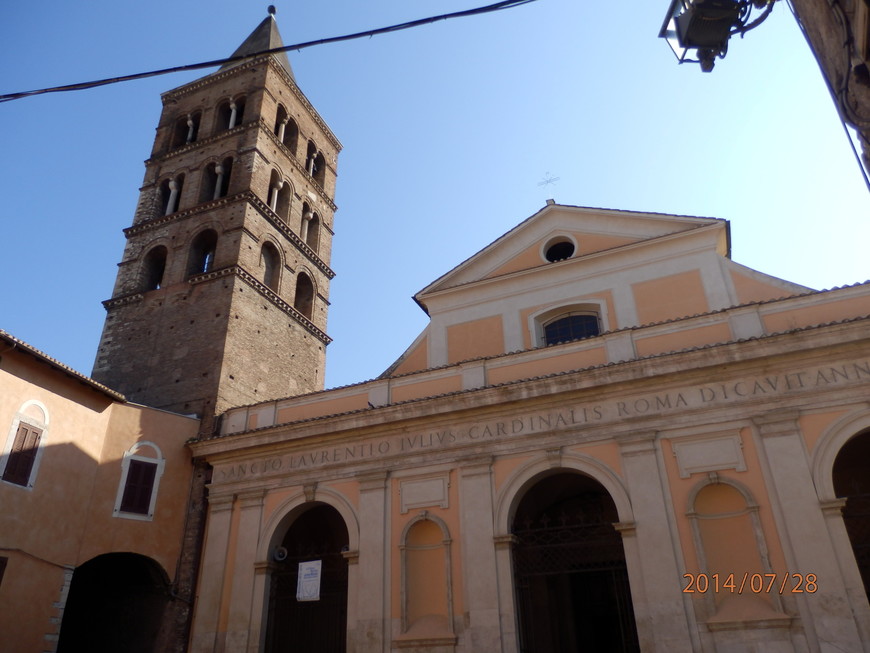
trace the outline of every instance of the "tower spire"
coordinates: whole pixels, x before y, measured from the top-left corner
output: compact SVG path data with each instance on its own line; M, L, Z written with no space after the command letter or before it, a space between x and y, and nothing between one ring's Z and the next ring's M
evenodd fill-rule
M275 19L276 9L274 5L269 5L268 10L268 15L251 33L235 51L231 56L232 58L250 56L268 50L285 47ZM292 69L288 58L285 52L272 54L278 62L290 76L295 81ZM227 70L240 64L239 60L223 65L220 70Z

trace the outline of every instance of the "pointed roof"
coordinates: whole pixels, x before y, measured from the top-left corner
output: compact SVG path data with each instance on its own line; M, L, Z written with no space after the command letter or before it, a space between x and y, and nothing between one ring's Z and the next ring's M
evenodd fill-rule
M280 35L274 15L275 11L273 6L269 6L269 16L260 23L231 56L232 58L248 56L267 50L285 47ZM292 69L285 51L272 54L290 76L295 81ZM238 65L238 61L224 64L219 70L225 70Z

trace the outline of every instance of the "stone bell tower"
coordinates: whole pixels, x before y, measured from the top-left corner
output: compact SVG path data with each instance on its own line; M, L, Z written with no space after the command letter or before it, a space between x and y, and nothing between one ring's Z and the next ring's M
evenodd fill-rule
M334 274L329 266L333 227L336 166L340 143L297 86L286 54L254 55L283 45L271 12L232 56L244 58L225 65L219 71L162 94L163 108L132 226L125 229L127 241L111 300L104 301L107 316L93 371L93 378L125 394L132 401L178 412L200 414L207 423L228 408L323 389L329 285Z

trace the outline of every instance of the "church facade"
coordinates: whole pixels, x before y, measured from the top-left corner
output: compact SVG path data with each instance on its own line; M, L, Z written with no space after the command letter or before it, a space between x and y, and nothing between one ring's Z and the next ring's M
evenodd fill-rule
M814 291L732 262L729 225L717 219L548 204L414 296L431 321L395 363L374 381L323 390L336 169L340 143L299 89L285 55L250 55L282 45L270 15L219 71L163 94L164 107L119 271L91 379L76 373L7 334L2 334L0 418L10 425L0 462L0 619L15 651L118 650L140 651L426 653L608 651L870 651L870 284ZM120 605L110 637L96 636L86 608L101 595Z

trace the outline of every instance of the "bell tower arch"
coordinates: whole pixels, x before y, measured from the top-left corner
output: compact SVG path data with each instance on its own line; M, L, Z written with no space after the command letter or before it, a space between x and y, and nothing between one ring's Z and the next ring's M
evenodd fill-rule
M235 60L211 74L162 94L163 108L132 225L125 230L126 244L111 299L104 302L107 314L92 377L137 402L177 412L199 414L208 422L227 408L323 389L329 285L334 274L330 266L337 156L342 146L297 85L286 53L255 55L283 45L272 10L232 56Z

